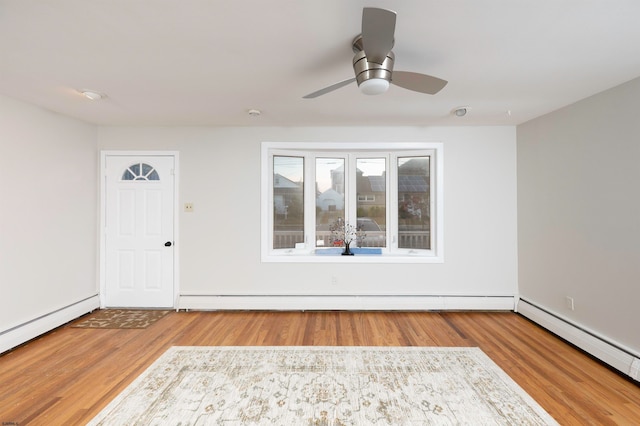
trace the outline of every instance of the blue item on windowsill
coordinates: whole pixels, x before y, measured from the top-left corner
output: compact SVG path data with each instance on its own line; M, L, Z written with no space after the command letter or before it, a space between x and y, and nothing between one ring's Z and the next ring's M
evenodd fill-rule
M381 248L350 248L351 252L355 255L381 255L382 253ZM341 255L345 248L339 247L333 247L331 248L316 249L315 252L316 255L330 255L334 256Z

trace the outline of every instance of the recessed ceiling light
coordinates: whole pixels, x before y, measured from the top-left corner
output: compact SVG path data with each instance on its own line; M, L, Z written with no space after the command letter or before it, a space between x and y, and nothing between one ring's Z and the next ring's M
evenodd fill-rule
M80 92L82 93L82 95L84 96L88 99L94 101L103 99L106 96L98 92L90 90L84 90Z
M468 112L470 108L466 106L456 107L452 112L453 114L458 117L462 117L466 115Z

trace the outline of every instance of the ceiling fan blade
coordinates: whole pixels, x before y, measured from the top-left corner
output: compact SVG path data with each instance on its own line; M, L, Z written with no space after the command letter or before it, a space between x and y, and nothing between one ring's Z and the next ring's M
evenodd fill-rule
M334 84L312 93L303 96L303 99L308 99L315 98L338 89L344 86L356 81L356 78L352 78L345 80L341 81Z
M385 59L388 52L393 48L396 19L396 13L392 11L384 9L366 7L363 9L362 26L362 36L363 48L369 62L382 64Z
M403 71L393 71L391 78L391 83L406 89L427 94L436 94L445 87L448 82L439 78L423 74Z

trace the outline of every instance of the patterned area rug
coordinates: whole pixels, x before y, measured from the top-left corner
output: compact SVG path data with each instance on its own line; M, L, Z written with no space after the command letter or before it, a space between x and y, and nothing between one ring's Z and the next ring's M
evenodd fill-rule
M553 425L558 424L479 348L369 347L172 347L118 396L89 424L94 425L247 425L412 425Z
M160 319L171 311L165 310L131 310L109 309L99 310L91 314L86 318L70 326L78 328L93 328L116 329L142 329L146 328Z

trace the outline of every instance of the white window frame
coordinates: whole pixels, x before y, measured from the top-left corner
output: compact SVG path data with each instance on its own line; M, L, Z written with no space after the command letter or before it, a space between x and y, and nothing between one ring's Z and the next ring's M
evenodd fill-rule
M443 177L444 151L443 144L439 142L385 142L365 143L359 142L345 143L263 142L261 148L261 256L263 262L350 263L444 263ZM359 158L381 156L387 157L387 197L389 198L387 212L387 246L381 254L346 256L317 255L315 244L315 214L308 212L315 212L315 191L309 194L308 188L315 187L315 157L349 156L354 155ZM397 157L424 156L430 155L431 241L431 250L398 249L397 227ZM272 159L274 155L301 156L305 157L305 198L304 202L305 216L305 241L296 248L282 249L273 249L273 163ZM346 184L353 185L351 197L345 201L345 215L353 214L356 201L355 180ZM348 172L349 165L345 164L345 176ZM347 208L347 203L353 204L352 208Z

